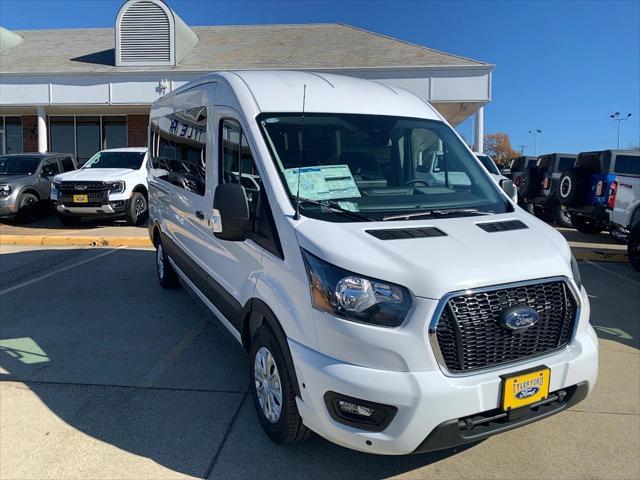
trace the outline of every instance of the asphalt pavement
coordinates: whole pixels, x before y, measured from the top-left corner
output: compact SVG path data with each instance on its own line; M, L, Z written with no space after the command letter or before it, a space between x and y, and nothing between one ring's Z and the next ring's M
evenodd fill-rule
M184 290L164 291L156 283L153 250L113 249L64 249L0 246L0 479L104 479L219 478L258 479L291 478L325 479L441 478L512 478L639 479L640 471L640 276L626 263L580 262L584 283L591 297L592 321L601 340L599 382L590 398L565 412L467 448L403 457L384 457L355 452L334 445L317 436L292 448L272 444L261 430L250 399L246 357L199 303Z

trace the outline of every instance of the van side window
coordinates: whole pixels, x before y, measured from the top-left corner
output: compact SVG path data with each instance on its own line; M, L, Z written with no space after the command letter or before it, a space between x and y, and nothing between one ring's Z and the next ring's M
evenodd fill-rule
M73 162L71 158L69 157L63 157L62 156L61 161L62 168L64 172L75 170L75 167Z
M262 187L262 181L248 143L241 126L237 121L230 119L223 119L220 125L220 183L239 183L244 187L252 217L254 221L254 230L249 237L264 248L275 255L283 257L283 254L277 231L266 193Z
M206 187L206 148L207 110L205 106L199 106L154 119L151 126L151 163L154 175L158 178L196 194L204 196Z

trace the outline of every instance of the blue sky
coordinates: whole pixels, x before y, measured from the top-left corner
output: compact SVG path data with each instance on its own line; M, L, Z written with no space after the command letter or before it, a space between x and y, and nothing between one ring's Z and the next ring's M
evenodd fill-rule
M515 149L526 144L525 153L533 153L530 129L540 129L544 132L538 137L538 152L573 152L616 147L618 127L608 116L613 112L632 113L632 117L623 124L622 146L640 145L640 0L604 1L536 1L418 1L414 2L358 1L237 1L167 0L173 9L190 25L335 22L346 23L440 50L496 64L493 79L493 100L485 110L485 133L507 132ZM121 0L1 0L0 5L0 24L10 29L25 29L87 27L112 27ZM471 122L467 121L458 128L467 138L471 138Z

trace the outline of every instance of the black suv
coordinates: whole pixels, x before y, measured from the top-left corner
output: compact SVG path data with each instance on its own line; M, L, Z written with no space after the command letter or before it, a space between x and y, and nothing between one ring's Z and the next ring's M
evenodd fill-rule
M523 182L527 180L523 178L523 174L526 168L535 166L537 161L537 157L529 156L521 156L515 158L511 160L509 167L510 171L510 177L514 183L517 189L518 193L519 202L521 203L522 194L521 192L524 187Z
M521 175L521 188L518 192L522 201L530 210L532 205L535 214L545 220L553 220L557 225L568 228L572 227L571 219L567 208L559 202L558 191L562 174L573 167L578 156L574 154L553 153L540 156L535 165L526 167Z

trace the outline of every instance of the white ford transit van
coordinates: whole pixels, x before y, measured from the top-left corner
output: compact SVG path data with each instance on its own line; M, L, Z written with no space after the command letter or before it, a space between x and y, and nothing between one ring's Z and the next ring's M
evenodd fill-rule
M192 82L157 100L150 113L149 232L156 249L159 284L168 289L181 283L193 291L249 354L252 397L262 426L276 443L290 443L306 438L311 430L335 443L358 450L382 454L402 454L435 450L473 442L557 413L584 399L597 381L597 335L589 323L589 302L575 261L564 238L552 228L518 208L436 110L410 92L371 81L326 74L252 71L215 73Z

